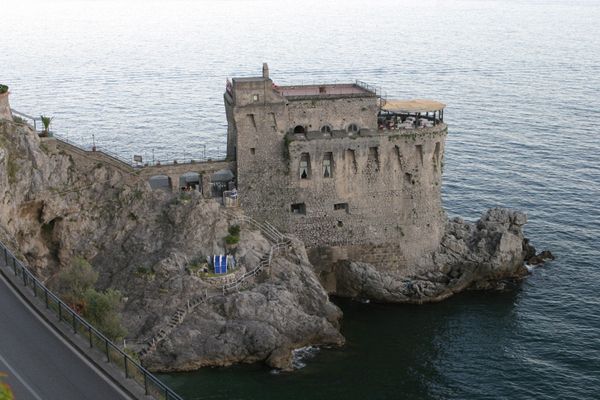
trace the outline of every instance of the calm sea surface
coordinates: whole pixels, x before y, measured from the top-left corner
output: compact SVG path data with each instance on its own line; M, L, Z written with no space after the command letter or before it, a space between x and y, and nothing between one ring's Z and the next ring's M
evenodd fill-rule
M528 212L527 234L538 248L550 248L559 259L537 270L516 290L504 293L467 293L439 304L422 306L362 304L335 299L345 312L343 331L349 342L343 349L322 349L304 360L305 367L295 372L276 374L261 366L243 366L164 376L165 380L187 399L599 399L600 391L600 3L595 1L247 1L144 2L48 1L33 3L3 1L0 29L0 81L11 86L11 105L24 113L54 115L53 129L83 144L93 139L124 154L177 158L223 148L226 128L222 95L227 77L259 74L262 61L269 62L273 79L280 84L362 80L383 87L389 97L437 99L449 104L445 116L450 128L445 157L444 204L449 214L474 219L489 206L513 207Z

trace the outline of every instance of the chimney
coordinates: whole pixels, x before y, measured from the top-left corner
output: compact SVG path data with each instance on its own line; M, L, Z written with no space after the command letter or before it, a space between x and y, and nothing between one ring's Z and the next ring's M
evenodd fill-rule
M263 63L262 70L262 74L263 78L268 79L269 77L269 70L268 65L267 63Z

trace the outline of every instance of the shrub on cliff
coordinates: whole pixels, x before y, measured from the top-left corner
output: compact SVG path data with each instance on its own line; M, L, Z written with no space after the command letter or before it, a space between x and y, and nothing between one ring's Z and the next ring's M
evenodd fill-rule
M89 263L85 259L77 257L73 259L71 265L57 274L55 287L61 298L77 312L82 315L94 326L111 339L115 339L123 337L126 333L121 326L120 316L118 310L120 304L121 296L120 292L115 290L109 289L103 292L97 291L94 287L98 278L98 274Z
M4 93L8 92L8 86L1 84L0 85L0 94L4 94Z
M117 312L121 298L121 294L118 290L109 289L104 292L99 292L93 289L88 289L84 294L84 300L85 304L84 313L85 318L94 326L101 330L107 336L112 339L121 338L127 333L122 329L120 316Z
M225 242L230 245L236 244L239 242L240 238L240 226L236 225L234 225L228 228L229 235L225 237Z

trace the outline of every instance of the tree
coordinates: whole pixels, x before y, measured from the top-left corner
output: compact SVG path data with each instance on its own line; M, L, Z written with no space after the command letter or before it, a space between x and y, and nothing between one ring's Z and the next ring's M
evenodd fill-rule
M82 303L86 291L94 287L99 275L85 259L76 256L72 261L69 267L59 272L57 279L56 288L62 299L78 311L81 311Z
M73 259L69 267L58 273L56 280L56 288L61 298L90 323L112 340L123 337L126 333L121 326L121 319L118 312L122 295L118 290L109 289L103 292L97 291L94 287L98 279L99 275L85 259L77 257Z
M112 339L124 337L126 333L122 327L120 316L117 311L119 307L121 299L121 293L117 290L109 289L104 292L99 292L94 289L88 289L84 294L84 301L85 305L84 312L84 317L93 325L97 327L107 336Z

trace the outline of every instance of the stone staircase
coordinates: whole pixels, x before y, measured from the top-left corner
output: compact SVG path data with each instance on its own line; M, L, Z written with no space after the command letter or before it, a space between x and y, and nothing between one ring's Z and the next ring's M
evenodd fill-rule
M221 210L222 213L230 218L230 222L239 224L246 223L255 228L259 229L261 232L272 244L268 252L262 256L257 266L243 275L239 277L236 281L225 284L218 289L207 290L199 296L193 297L184 304L176 309L165 326L160 329L154 336L146 340L142 348L138 353L139 357L142 358L153 352L159 343L166 339L185 319L189 314L202 304L206 303L211 299L220 296L224 296L232 292L241 290L249 286L250 279L262 271L271 268L271 264L274 256L278 253L287 250L291 245L291 239L285 236L269 223L262 223L244 215L226 210Z

